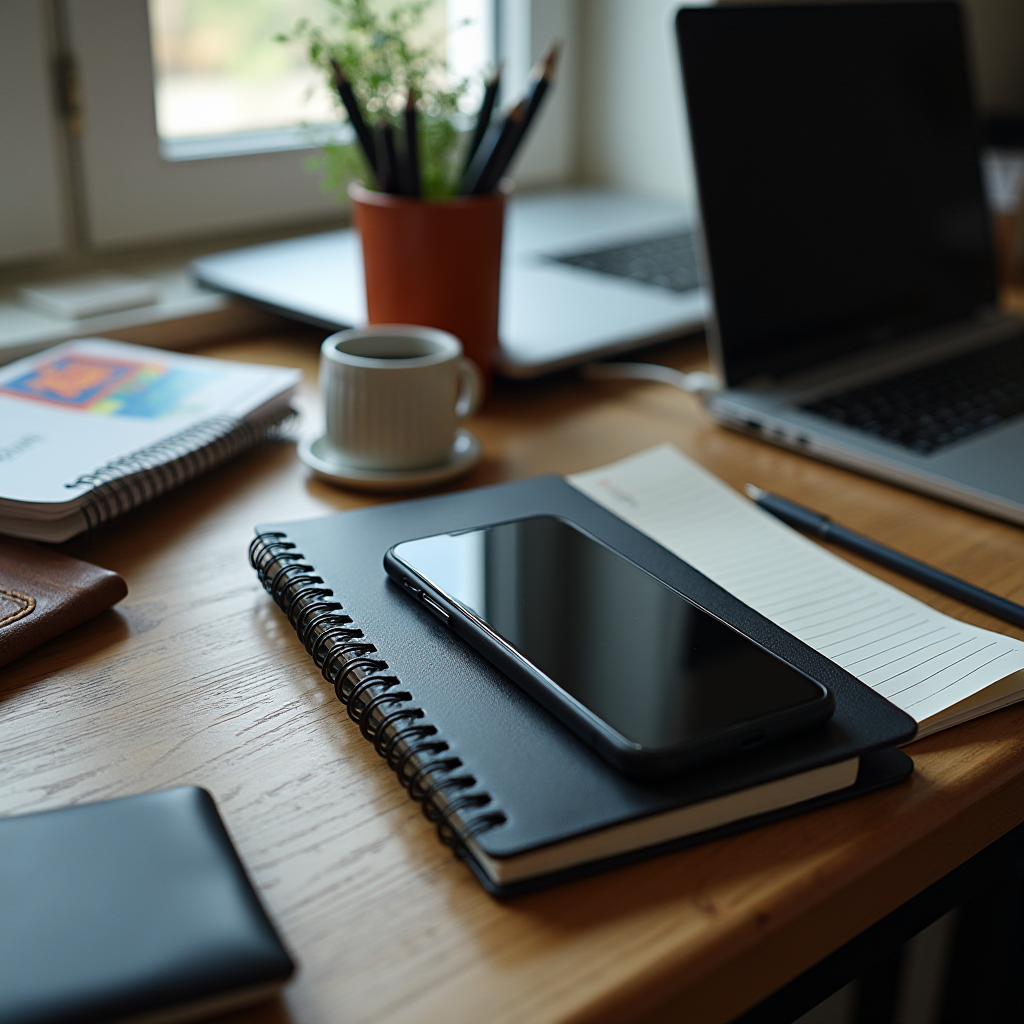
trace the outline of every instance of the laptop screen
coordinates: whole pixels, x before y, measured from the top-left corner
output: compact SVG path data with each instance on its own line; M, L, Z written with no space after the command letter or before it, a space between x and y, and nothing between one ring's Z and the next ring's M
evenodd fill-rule
M971 314L995 302L996 288L989 224L978 156L978 141L960 13L954 2L686 8L677 12L677 27L715 311L712 333L729 386L762 374L782 374Z

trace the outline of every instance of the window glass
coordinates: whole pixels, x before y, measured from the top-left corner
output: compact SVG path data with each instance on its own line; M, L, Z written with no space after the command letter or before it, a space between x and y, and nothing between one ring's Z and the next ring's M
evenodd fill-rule
M158 135L163 142L337 122L335 102L321 76L308 66L300 45L275 42L274 35L291 30L299 18L306 17L326 25L329 6L322 0L149 0ZM452 75L461 78L476 72L493 57L492 2L485 0L436 0L425 17L422 34L448 58Z

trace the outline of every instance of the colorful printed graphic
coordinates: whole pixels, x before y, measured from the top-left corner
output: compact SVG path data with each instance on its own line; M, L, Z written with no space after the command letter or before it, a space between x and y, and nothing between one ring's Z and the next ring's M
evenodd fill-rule
M40 364L27 373L0 386L0 392L86 412L95 415L153 418L185 411L184 404L188 397L223 375L212 371L174 368L160 365L74 354L62 356Z

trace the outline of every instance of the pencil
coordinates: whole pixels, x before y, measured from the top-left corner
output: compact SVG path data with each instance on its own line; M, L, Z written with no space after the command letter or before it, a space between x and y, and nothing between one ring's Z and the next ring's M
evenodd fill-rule
M391 124L386 115L382 115L374 126L375 150L378 170L377 174L380 190L386 193L396 194L398 190L396 159L393 130Z
M460 190L461 194L478 194L493 189L493 184L487 187L486 182L497 182L501 168L507 167L507 157L514 143L527 108L527 102L524 98L504 118L500 124L492 124L487 132L462 180Z
M467 152L464 164L464 173L467 171L482 141L489 126L501 80L501 68L500 64L491 77L487 80L483 97Z
M514 137L510 139L501 159L480 182L479 191L484 192L492 191L510 166L541 106L552 81L560 49L559 44L553 42L534 67L530 75L532 84L527 93L525 111Z
M748 496L764 509L790 525L824 540L828 540L961 601L1015 625L1024 627L1024 607L989 592L883 545L835 523L827 517L747 483L745 490Z
M334 87L346 111L363 153L372 172L377 175L377 164L373 136L362 115L355 95L339 63L332 56L331 60Z
M417 133L418 129L418 120L416 108L417 94L410 86L404 116L404 163L405 179L403 191L406 195L417 197L421 195L421 188Z
M556 42L551 44L531 71L530 78L533 84L529 92L529 102L526 121L524 125L524 130L535 115L552 81L560 52L560 44Z

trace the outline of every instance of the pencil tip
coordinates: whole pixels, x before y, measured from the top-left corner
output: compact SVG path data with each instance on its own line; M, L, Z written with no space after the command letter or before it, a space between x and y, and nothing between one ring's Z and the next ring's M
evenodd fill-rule
M752 484L749 483L744 486L744 491L749 498L755 502L766 495L765 491Z
M552 78L561 51L562 45L560 41L554 41L549 46L543 58L543 77L548 80Z
M542 80L549 81L553 73L562 44L558 41L552 41L531 68L530 77L534 82Z

